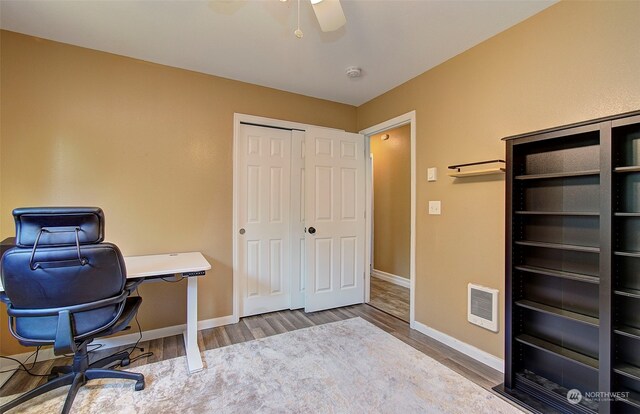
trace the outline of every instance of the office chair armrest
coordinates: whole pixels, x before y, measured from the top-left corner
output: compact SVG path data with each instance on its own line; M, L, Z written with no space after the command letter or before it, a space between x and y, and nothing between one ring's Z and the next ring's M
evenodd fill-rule
M94 309L114 304L122 303L130 293L126 290L117 296L92 302L64 307L54 308L30 309L18 309L10 305L7 310L8 315L12 317L36 317L57 316L62 312L67 310L70 314Z
M62 355L70 353L76 354L77 348L74 338L74 334L71 321L71 314L68 309L58 312L58 321L54 346L54 355Z
M10 300L6 294L5 292L0 292L0 302L2 302L8 305L11 305L11 301Z
M144 278L136 278L138 279L133 279L126 282L124 289L131 294L144 280Z

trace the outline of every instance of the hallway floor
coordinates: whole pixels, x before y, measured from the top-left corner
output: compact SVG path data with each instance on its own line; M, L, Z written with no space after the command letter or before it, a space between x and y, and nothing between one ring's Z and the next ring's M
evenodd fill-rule
M409 322L410 289L400 286L372 276L371 278L370 305L376 308L399 318L404 321Z

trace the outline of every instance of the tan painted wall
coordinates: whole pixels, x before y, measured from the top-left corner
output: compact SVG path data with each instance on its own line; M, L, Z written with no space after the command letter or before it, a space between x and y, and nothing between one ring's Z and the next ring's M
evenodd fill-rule
M199 319L230 315L232 311L232 163L233 113L237 112L320 125L354 131L356 126L356 107L311 98L257 86L3 31L0 38L1 56L1 176L0 221L2 238L14 235L11 209L21 206L56 205L97 205L105 210L107 239L116 243L126 256L177 251L202 251L214 269L199 281ZM185 284L152 283L140 288L144 300L139 318L144 330L185 323ZM6 321L2 319L2 355L23 352L6 331Z
M411 210L410 137L410 124L385 132L390 137L382 142L380 133L371 137L371 151L373 155L374 179L374 269L406 278L410 278L410 214Z
M502 137L628 111L640 109L640 1L609 2L562 2L358 108L358 126L360 130L415 109L417 118L417 240L416 317L418 321L498 356L503 356L503 330L496 335L466 322L466 284L471 281L499 289L504 299L504 177L483 177L454 180L446 176L446 165L504 157ZM442 216L430 216L426 214L428 200L442 200ZM426 182L426 169L433 166L438 167L438 182Z

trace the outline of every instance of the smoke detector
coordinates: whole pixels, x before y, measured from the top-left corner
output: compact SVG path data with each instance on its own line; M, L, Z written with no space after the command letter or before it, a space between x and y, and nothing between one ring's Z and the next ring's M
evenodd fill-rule
M360 68L353 66L346 68L346 75L350 78L357 78L361 76L361 72L362 72Z

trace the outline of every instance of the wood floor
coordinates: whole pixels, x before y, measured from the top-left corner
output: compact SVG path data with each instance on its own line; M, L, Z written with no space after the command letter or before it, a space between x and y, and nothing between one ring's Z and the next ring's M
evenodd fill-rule
M408 324L369 305L364 304L307 314L300 310L292 311L283 311L243 318L239 323L205 330L198 332L198 339L201 349L211 349L317 325L356 317L360 317L375 325L399 339L457 372L486 389L490 388L502 382L502 376L499 372L476 361L467 356L420 333L409 328ZM132 367L185 355L183 341L180 335L140 343L144 350L153 352L152 356L141 359L132 363ZM0 389L0 396L5 396L28 390L45 381L47 377L34 377L19 371ZM68 358L40 362L36 364L33 372L46 374L53 366L68 362ZM92 360L114 353L116 349L96 351ZM138 350L131 357L138 355Z
M375 277L371 277L370 305L399 318L405 322L409 322L410 312L409 308L410 298L410 290L406 288Z

